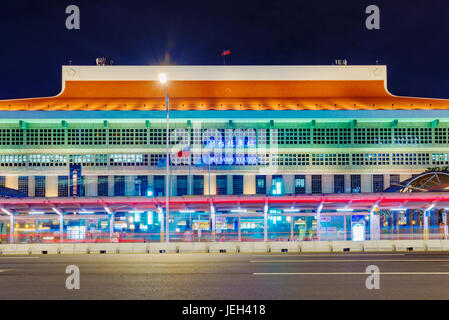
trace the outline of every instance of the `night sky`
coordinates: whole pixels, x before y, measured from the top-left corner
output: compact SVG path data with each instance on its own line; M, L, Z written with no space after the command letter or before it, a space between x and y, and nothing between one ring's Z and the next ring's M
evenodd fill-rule
M239 65L331 65L336 58L347 58L350 65L379 63L388 65L388 86L391 92L398 95L449 98L449 0L350 0L314 1L214 0L203 1L101 0L42 1L38 0L2 0L0 4L1 60L0 99L48 96L58 94L61 86L61 65L69 64L70 59L74 65L94 65L96 57L104 56L114 61L114 65L142 65L161 64L184 65L219 65L224 63L220 54L223 49L232 50L226 64ZM367 30L365 26L365 8L372 3L380 6L381 30ZM72 4L78 5L81 12L81 30L66 30L66 7Z

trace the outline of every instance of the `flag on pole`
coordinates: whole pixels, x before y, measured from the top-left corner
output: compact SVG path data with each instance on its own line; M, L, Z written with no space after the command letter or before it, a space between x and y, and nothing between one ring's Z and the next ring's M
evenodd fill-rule
M232 54L231 53L231 51L229 50L223 50L223 53L222 51L221 56L224 56Z
M180 150L177 154L178 157L188 157L190 154L190 146L189 146L185 147L186 148Z

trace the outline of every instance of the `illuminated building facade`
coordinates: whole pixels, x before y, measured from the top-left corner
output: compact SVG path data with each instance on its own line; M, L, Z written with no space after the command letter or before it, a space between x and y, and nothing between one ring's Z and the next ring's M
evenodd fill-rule
M354 228L362 219L364 239L405 234L421 237L425 228L440 237L440 223L445 224L444 199L420 202L415 207L407 207L407 200L385 203L379 198L383 191L428 169L449 166L449 100L391 96L387 89L386 66L159 66L155 67L89 66L63 66L62 92L54 97L0 101L0 187L17 190L28 197L19 204L9 199L3 200L3 225L0 234L9 234L8 216L13 216L23 235L40 224L35 221L48 221L41 227L53 234L62 231L66 239L85 240L90 229L101 238L131 236L135 239L157 240L164 228L162 220L165 193L166 137L166 109L163 88L157 77L163 72L167 77L167 91L170 97L170 195L173 202L182 199L183 206L174 205L169 227L172 239L245 239L354 240ZM322 198L333 194L347 200L329 205ZM119 205L108 207L105 203L115 197L130 197ZM374 198L357 207L350 197L362 203L363 196ZM71 204L57 204L57 199L69 199ZM61 213L65 219L60 229L58 217ZM143 196L147 203L132 204ZM50 206L36 200L56 201ZM226 205L212 202L227 199ZM288 197L283 204L275 200ZM387 214L372 215L387 209ZM435 213L427 217L425 212L431 211Z

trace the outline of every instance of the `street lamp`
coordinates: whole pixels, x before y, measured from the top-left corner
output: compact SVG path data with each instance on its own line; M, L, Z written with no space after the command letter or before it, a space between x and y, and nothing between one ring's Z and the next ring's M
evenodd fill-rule
M164 92L166 104L166 193L165 191L166 197L166 205L165 234L165 241L169 243L169 184L169 177L170 179L169 170L169 113L169 97L167 91L166 85L167 81L167 77L165 73L159 73L159 79L160 83L164 86ZM163 239L163 235L164 231L162 226L161 235L161 242Z

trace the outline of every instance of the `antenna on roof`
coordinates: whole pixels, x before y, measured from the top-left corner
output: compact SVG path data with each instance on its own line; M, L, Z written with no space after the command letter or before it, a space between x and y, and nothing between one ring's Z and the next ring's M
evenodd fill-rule
M107 58L103 57L99 58L96 58L96 65L99 66L104 66L109 64L107 60Z
M335 65L347 65L348 63L347 59L336 59L335 61Z

